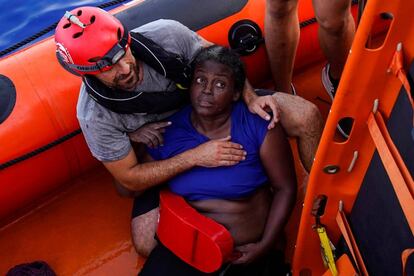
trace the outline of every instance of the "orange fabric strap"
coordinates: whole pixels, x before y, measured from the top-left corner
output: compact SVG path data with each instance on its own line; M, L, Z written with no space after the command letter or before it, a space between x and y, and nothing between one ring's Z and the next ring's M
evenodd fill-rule
M386 124L381 113L377 112L374 116L375 116L375 120L382 135L382 136L386 143L391 153L401 172L409 190L411 194L412 198L414 198L414 182L410 172L404 162L388 131Z
M345 214L343 211L339 210L338 211L336 218L337 223L342 234L344 238L351 253L358 270L361 274L366 276L369 275L366 268L363 260L350 227Z
M404 250L401 257L402 259L402 264L403 274L404 276L408 275L406 273L406 264L409 257L411 255L414 253L414 249L412 248L413 249L408 249Z
M370 133L389 177L409 226L414 235L414 201L412 193L412 187L414 187L413 180L398 152L398 151L395 147L389 134L385 127L385 125L379 112L378 111L375 115L371 113L367 122ZM396 159L401 159L397 163ZM379 126L378 121L381 125L381 127Z

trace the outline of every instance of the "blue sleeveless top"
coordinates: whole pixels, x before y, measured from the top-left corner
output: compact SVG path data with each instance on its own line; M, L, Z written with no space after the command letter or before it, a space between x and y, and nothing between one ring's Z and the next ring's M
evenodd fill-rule
M267 176L260 160L260 148L266 135L268 122L262 119L257 115L250 113L243 102L238 102L233 105L231 117L231 141L241 144L247 153L246 159L235 166L210 168L196 167L177 176L168 182L170 188L173 192L182 196L189 200L198 200L218 198L223 199L236 199L248 196L252 193L260 186L267 182ZM190 118L192 107L188 105L168 119L172 122L172 125L166 128L164 135L164 145L154 149L147 148L150 155L156 160L160 160L167 159L210 140L209 138L197 132L193 126Z

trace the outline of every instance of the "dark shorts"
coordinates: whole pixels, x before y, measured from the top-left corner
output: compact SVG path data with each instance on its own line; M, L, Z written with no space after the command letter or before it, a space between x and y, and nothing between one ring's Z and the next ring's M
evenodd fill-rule
M134 218L141 215L146 213L158 207L159 205L159 197L160 189L164 188L166 186L162 185L161 186L157 186L149 189L147 190L142 194L134 198L134 201L132 211L132 218Z
M164 246L160 242L151 253L138 276L163 276L167 275L172 276L202 276L206 275L219 276L277 276L281 275L285 276L290 270L288 265L284 261L284 257L282 251L273 251L255 263L248 265L234 265L226 264L217 272L209 274L201 272L182 261Z

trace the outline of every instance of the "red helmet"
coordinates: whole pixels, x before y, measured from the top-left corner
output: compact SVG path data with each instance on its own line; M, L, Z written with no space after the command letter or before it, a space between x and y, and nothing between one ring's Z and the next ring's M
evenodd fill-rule
M68 71L76 75L95 74L108 70L123 57L128 47L130 38L128 32L121 22L109 13L99 8L93 7L78 7L65 14L56 27L55 40L57 48L56 53L58 59L61 65Z

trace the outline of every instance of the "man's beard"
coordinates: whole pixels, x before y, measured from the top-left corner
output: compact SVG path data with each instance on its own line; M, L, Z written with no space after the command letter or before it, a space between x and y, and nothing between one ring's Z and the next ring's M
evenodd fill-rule
M130 70L128 74L124 74L119 76L115 78L113 86L114 89L119 89L123 90L132 91L135 89L136 84L139 80L139 69L132 62L128 65L130 66ZM129 78L131 78L126 82L121 82Z

